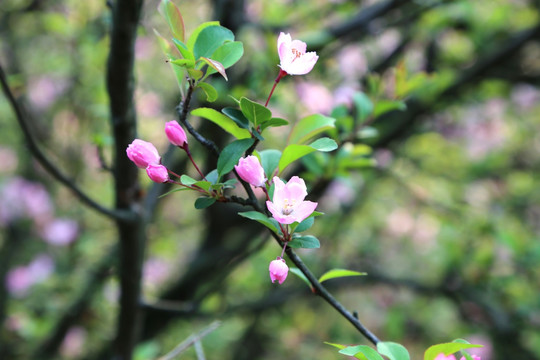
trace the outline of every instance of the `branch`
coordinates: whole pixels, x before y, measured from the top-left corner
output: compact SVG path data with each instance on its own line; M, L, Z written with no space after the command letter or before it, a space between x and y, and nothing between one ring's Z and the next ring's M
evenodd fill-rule
M119 209L115 210L104 207L92 199L76 186L76 184L56 167L53 163L40 149L35 138L31 132L23 109L17 101L8 84L6 74L0 64L0 80L3 91L12 107L19 125L23 133L24 138L31 153L42 166L49 173L62 184L71 190L78 199L84 204L100 213L118 221L127 222L131 222L135 219L130 212L124 211Z
M189 348L189 347L198 342L203 338L218 328L221 324L219 321L215 321L209 325L198 333L190 336L171 351L162 357L157 360L171 360Z

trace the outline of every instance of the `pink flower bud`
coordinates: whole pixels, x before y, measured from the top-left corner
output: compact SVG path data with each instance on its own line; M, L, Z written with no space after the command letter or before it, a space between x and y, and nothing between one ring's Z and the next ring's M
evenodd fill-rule
M318 59L316 52L310 52L306 53L307 46L306 43L299 40L292 40L291 35L281 32L278 39L277 45L281 70L291 75L303 75L309 73L313 68Z
M277 257L277 259L272 261L271 262L269 266L269 272L272 283L274 283L277 279L280 285L283 283L287 277L289 269L287 265L286 264L285 260L280 257Z
M177 121L173 120L166 123L165 128L165 132L167 137L172 144L177 146L182 147L187 143L187 138L186 134L184 130Z
M127 148L126 151L128 158L135 163L136 166L143 169L147 167L151 164L154 165L158 165L160 162L160 157L158 151L152 143L144 141L139 139L135 139Z
M166 167L162 165L156 165L150 164L146 169L147 174L151 180L157 183L164 183L168 181L169 180L168 171Z
M263 187L265 183L266 179L263 169L257 157L252 155L245 158L240 158L238 164L239 165L235 165L235 169L240 177L245 181L254 186Z

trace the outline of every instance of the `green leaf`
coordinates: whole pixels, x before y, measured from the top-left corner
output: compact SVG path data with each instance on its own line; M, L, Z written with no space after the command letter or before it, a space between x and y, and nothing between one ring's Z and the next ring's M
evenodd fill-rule
M229 117L240 127L246 129L250 130L248 129L250 128L249 121L243 114L240 110L234 108L228 107L222 109L222 113L223 113Z
M237 41L235 42L227 42L220 46L210 57L212 59L219 62L223 65L224 69L228 68L235 64L243 55L244 51L243 44ZM211 74L215 72L213 69L209 69L207 74Z
M274 172L278 165L282 154L279 150L272 149L268 149L259 152L260 160L261 160L261 164L268 179L269 179L273 176Z
M363 276L368 274L364 272L360 272L344 269L332 269L323 274L319 279L319 282L323 282L330 279L343 277L358 276Z
M384 100L380 100L376 103L374 111L374 117L378 117L385 113L395 110L399 110L402 111L406 110L406 104L402 101Z
M373 113L374 107L372 102L366 94L361 92L358 92L353 95L353 101L355 105L357 116L358 121L361 123L365 122L372 113Z
M220 25L219 21L212 21L210 22L206 22L199 25L193 32L188 40L186 44L188 49L189 49L193 52L195 44L197 40L199 35L205 28L215 26L220 26Z
M154 29L154 34L157 36L159 44L164 54L170 59L174 59L176 57L173 53L173 49L171 45L158 31Z
M195 80L198 80L202 78L204 74L203 73L201 70L188 68L187 71L190 76Z
M228 29L224 27L218 25L214 25L203 28L198 34L193 47L193 52L196 59L203 57L211 57L214 52L222 45L226 42L230 41L234 41L234 34Z
M406 348L400 344L392 342L378 342L377 345L377 349L380 354L385 356L392 360L410 360L410 355Z
M192 178L187 175L182 175L180 179L180 182L185 185L192 185L196 183L198 181Z
M170 63L177 66L187 68L193 68L195 64L195 61L191 59L173 59L175 60L170 60Z
M308 249L316 248L320 248L320 244L319 240L315 237L311 235L306 235L302 236L294 237L291 241L287 243L287 247L288 246L292 248L310 248Z
M458 343L452 342L454 343L446 343L434 345L427 349L424 355L424 360L434 360L436 356L442 353L446 356L453 354L461 350L472 348L477 348L482 347L482 345L478 345L462 343Z
M323 132L334 128L335 120L334 118L327 117L320 114L315 114L303 118L295 124L289 136L288 144L303 144L317 135Z
M286 120L281 118L276 118L274 117L267 121L266 121L262 124L261 125L261 131L269 127L277 127L287 125L290 123Z
M190 188L184 187L178 187L159 196L159 198L162 198L170 194L181 191L191 190Z
M216 200L215 198L205 197L200 197L198 198L197 198L194 205L196 209L202 209L206 208L210 206L216 202Z
M247 130L239 128L233 120L214 109L210 108L206 108L198 108L191 111L192 115L201 117L209 120L213 122L219 126L224 130L232 135L238 139L243 139L250 138L251 134Z
M231 171L238 162L240 158L246 150L250 148L253 144L255 140L251 138L247 139L236 140L228 145L222 150L217 163L217 169L219 177Z
M173 38L173 42L180 53L184 59L189 59L195 61L195 57L192 51L189 50L186 44L185 44L181 41L175 38Z
M237 214L241 216L249 219L254 220L262 224L275 233L279 235L281 233L279 229L279 226L276 220L272 218L270 218L259 212L255 211L250 211L248 212L241 212Z
M206 191L210 191L210 189L212 186L212 185L209 181L201 180L202 181L198 181L192 185L197 186L205 190Z
M358 139L362 139L375 138L379 136L379 133L377 129L373 127L366 126L366 127L361 128L357 133L357 137Z
M207 180L213 184L217 184L220 178L218 175L217 169L215 169L211 171L205 176Z
M198 82L198 87L202 88L205 93L207 97L207 101L212 102L214 102L218 97L218 93L216 89L211 85L207 83L201 82L199 84Z
M228 81L228 78L226 74L224 66L219 62L215 60L207 58L208 57L201 57L200 59L204 62L208 64L211 69L213 69L218 72ZM208 72L208 74L214 73L212 72Z
M158 10L164 17L168 24L174 37L184 42L185 31L184 22L180 11L176 5L172 1L166 0L162 0L158 8Z
M305 282L311 290L312 286L311 284L305 275L297 268L290 268L289 272L290 272L297 276Z
M321 151L326 152L331 151L337 148L337 145L335 141L329 138L322 138L315 141L309 145L301 145L293 144L289 145L284 149L283 154L280 160L279 165L279 173L283 172L286 167L296 160L306 155L315 151Z
M380 354L377 351L370 347L365 345L359 345L355 346L350 346L343 349L339 351L339 353L350 356L354 356L358 358L363 359L356 355L363 355L365 359L370 360L384 360Z
M255 127L271 119L272 115L270 110L264 106L248 99L243 96L240 101L240 107L242 112L249 121L254 124Z
M297 232L297 233L305 231L312 227L314 223L314 217L309 217L305 219L291 230L293 232ZM292 228L293 228L292 224L291 227Z

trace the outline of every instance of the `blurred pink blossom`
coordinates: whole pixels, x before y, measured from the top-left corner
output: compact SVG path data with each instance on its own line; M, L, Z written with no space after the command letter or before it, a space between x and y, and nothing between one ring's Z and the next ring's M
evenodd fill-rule
M45 110L67 89L67 83L64 79L53 78L49 76L43 76L29 81L28 94L29 99L38 110Z
M512 89L511 96L511 100L516 104L519 109L528 110L540 103L540 90L532 85L526 84L518 84Z
M44 221L52 217L53 207L49 194L43 185L18 177L13 177L1 186L0 191L0 224L5 225L12 221L22 218L30 218L39 223Z
M18 165L18 158L16 152L11 149L7 147L0 147L0 162L2 165L0 168L0 173L7 174L13 173L16 169Z
M329 114L331 111L334 104L334 100L332 94L329 89L325 86L319 83L309 82L300 82L296 87L297 92L302 102L307 108L310 112L314 113L318 113Z
M152 257L145 261L143 269L143 280L145 284L152 285L158 285L166 280L170 274L171 268L169 264L161 259L160 258Z
M83 352L84 345L86 341L87 337L87 331L83 328L79 326L75 326L70 328L65 336L60 348L60 352L64 357L71 358L77 358L81 356Z
M58 218L53 220L45 225L41 232L41 235L46 242L52 245L63 246L67 245L71 243L75 240L78 235L79 229L78 223L74 220L62 218Z
M286 264L285 260L280 257L277 257L277 259L272 261L271 262L269 266L269 272L272 283L274 283L277 279L280 285L283 283L287 277L289 269L287 265Z
M364 50L360 46L356 45L350 45L342 48L337 54L336 58L338 63L339 69L345 79L350 80L356 80L360 78L366 74L368 70L367 60L364 54Z
M49 256L45 254L37 255L32 262L26 266L17 266L9 271L6 277L6 287L9 293L13 296L19 298L26 296L31 286L44 281L51 275L54 269L54 262Z
M273 195L273 201L266 201L267 208L272 214L273 218L282 224L291 224L295 222L301 222L313 213L318 203L304 200L307 195L307 189L304 180L294 175L285 185L282 180L275 176L273 180L275 187Z
M162 111L162 103L159 96L153 92L149 92L139 95L137 98L137 105L136 103L137 111L144 117L151 118L156 117L160 115Z
M280 69L290 75L303 75L309 73L313 68L318 59L316 52L310 52L306 53L307 47L306 43L299 40L292 40L290 34L281 32L278 38L277 47L280 60Z

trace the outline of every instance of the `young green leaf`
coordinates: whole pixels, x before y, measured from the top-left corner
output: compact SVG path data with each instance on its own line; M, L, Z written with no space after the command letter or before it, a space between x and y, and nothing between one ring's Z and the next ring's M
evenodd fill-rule
M185 44L181 41L175 38L173 38L173 42L180 53L184 59L189 59L195 61L195 57L192 51L189 50L186 44Z
M195 64L195 61L191 59L176 59L174 60L170 60L170 63L177 66L187 68L193 68Z
M269 218L263 214L259 212L255 211L250 211L248 212L242 212L237 214L241 216L258 222L265 226L272 231L277 234L281 234L278 223L273 218Z
M320 244L319 240L315 237L311 235L307 235L303 236L294 237L292 238L294 239L287 243L287 247L288 246L292 248L310 248L308 249L316 248L320 248Z
M387 357L391 360L410 360L410 355L406 348L400 344L392 342L378 342L377 345L377 349L379 353Z
M220 25L219 21L212 21L210 22L205 22L199 25L192 33L186 44L188 49L193 52L194 48L194 46L197 40L199 35L202 31L208 27L215 26L220 26Z
M242 112L249 121L254 124L255 127L271 119L272 115L270 110L264 106L248 99L244 97L240 101L240 107Z
M207 58L212 56L212 55L220 46L226 42L230 42L234 41L234 34L228 29L224 27L215 25L206 27L199 32L193 46L193 52L196 59L203 57Z
M197 180L192 178L187 175L182 175L180 179L180 182L185 185L192 185L196 183L197 181Z
M378 117L384 114L385 113L395 110L403 111L406 110L406 105L403 101L391 100L380 100L376 103L374 111L374 117Z
M287 125L290 123L286 120L281 118L279 118L274 117L266 121L262 124L260 124L261 128L261 131L269 127L277 127Z
M302 232L307 230L313 226L314 222L314 217L309 217L305 219L300 223L296 223L291 224L291 232L295 232L297 233Z
M301 279L308 285L310 289L312 288L311 284L305 275L297 268L290 268L289 271L290 272L297 276Z
M424 360L434 360L438 355L442 353L446 356L453 354L461 350L472 348L482 347L482 345L467 344L461 343L442 343L444 344L439 344L429 347L426 351L424 355Z
M228 81L228 78L226 74L224 66L219 62L215 60L210 59L206 57L201 57L200 59L204 62L208 64L211 69L213 69L219 73ZM212 73L213 72L209 72L208 74Z
M231 171L238 162L240 158L247 149L252 146L255 140L251 138L247 139L236 140L228 145L222 150L217 163L217 169L219 177Z
M289 145L284 149L283 154L280 160L279 165L279 173L283 172L286 167L296 160L308 154L318 150L319 151L328 152L336 149L337 145L335 141L331 139L327 138L322 138L315 141L309 145L301 145L293 144Z
M192 115L201 117L209 120L213 122L219 126L224 130L232 135L238 139L243 139L250 138L251 134L247 130L239 128L235 122L228 117L222 114L216 110L211 108L206 108L198 108L191 111Z
M365 345L358 345L356 346L350 346L343 349L339 351L339 353L350 356L354 356L358 358L357 355L363 355L365 359L370 360L384 360L383 358L377 351L370 347Z
M327 117L320 114L314 114L303 118L295 124L289 136L288 143L291 144L305 144L309 140L319 134L323 132L334 128L335 120L334 118Z
M261 164L268 179L271 179L274 173L274 172L278 165L282 154L279 150L272 149L268 149L259 152L260 160L261 160Z
M172 1L168 0L162 0L158 8L158 10L166 20L169 26L174 37L184 42L185 31L184 22L180 11L176 5Z
M226 115L230 118L240 127L246 129L250 130L248 129L250 128L249 121L243 114L240 110L234 108L228 107L222 109L222 113Z
M218 93L216 89L211 85L207 83L202 82L198 82L198 87L202 88L205 93L207 97L207 101L212 102L214 102L218 97Z
M237 62L243 56L244 50L242 42L234 41L236 42L227 42L220 46L216 50L210 57L212 59L221 63L225 69L229 68ZM213 69L209 69L207 74L211 74L214 72Z
M200 197L198 198L197 198L194 205L196 209L202 209L206 208L210 206L216 202L216 200L215 198L205 197Z
M323 282L330 279L342 277L359 276L363 276L368 274L364 272L359 272L350 270L342 269L332 269L325 273L319 278L319 282Z

